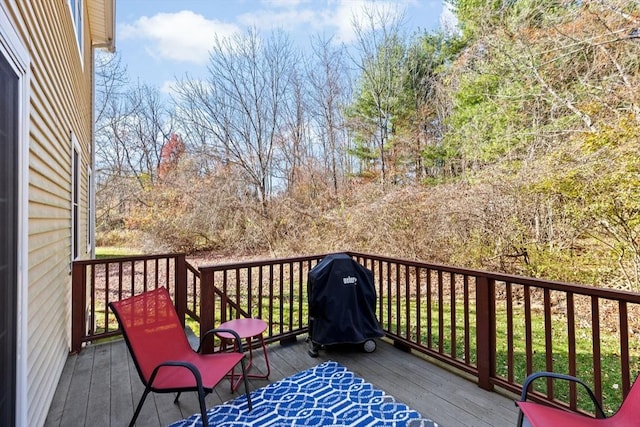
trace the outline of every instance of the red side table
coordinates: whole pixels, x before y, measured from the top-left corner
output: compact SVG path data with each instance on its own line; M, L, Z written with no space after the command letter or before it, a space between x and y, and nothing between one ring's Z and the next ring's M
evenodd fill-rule
M240 339L246 339L249 350L249 358L247 366L247 377L257 379L268 379L270 372L270 367L266 347L264 340L263 334L267 327L267 323L260 319L250 318L240 318L227 321L219 325L218 328L223 329L231 329L238 333ZM264 356L267 370L266 374L251 374L249 371L253 364L253 351L252 338L259 338ZM222 351L224 351L228 342L233 341L234 350L237 350L238 344L235 340L233 335L223 332L215 333L222 340L221 347ZM231 391L235 392L239 386L242 379L241 373L235 374L235 366L230 373Z

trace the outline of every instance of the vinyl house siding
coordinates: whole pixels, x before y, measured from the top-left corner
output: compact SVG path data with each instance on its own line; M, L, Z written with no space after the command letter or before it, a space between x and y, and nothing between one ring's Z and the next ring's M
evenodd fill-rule
M92 43L88 3L113 6L112 2L83 0L83 46L81 58L68 0L4 0L2 5L28 52L30 63L28 137L28 229L26 241L28 249L28 276L26 328L27 370L26 376L27 426L40 426L44 422L70 347L71 278L70 271L72 244L72 154L75 140L80 154L79 222L78 258L88 258L87 250L89 179L89 171L92 161ZM18 424L25 421L18 413Z

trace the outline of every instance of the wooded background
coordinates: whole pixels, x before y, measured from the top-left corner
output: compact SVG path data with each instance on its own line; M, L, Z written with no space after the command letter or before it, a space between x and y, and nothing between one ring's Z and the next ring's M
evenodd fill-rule
M458 26L433 32L405 34L402 21L371 10L365 23L355 23L358 43L350 49L313 34L311 51L299 51L283 31L262 34L252 30L231 38L213 40L207 80L180 79L171 100L143 82L131 83L118 56L98 56L97 101L97 215L99 244L135 246L143 250L212 251L229 256L253 255L274 256L297 255L349 250L637 291L640 287L640 109L640 2L624 0L453 0Z

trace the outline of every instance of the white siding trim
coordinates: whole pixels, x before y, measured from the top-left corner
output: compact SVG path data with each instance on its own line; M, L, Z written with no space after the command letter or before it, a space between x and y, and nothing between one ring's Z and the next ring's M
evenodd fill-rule
M17 300L18 304L17 335L16 386L16 425L28 425L28 332L27 328L28 322L28 211L29 159L29 146L30 60L26 47L21 40L16 27L9 17L4 1L0 5L0 51L8 60L19 77L20 82L18 138L19 142L18 163L19 178L18 189L18 269Z
M94 188L93 183L94 181L92 168L89 164L87 167L86 196L86 218L87 216L86 225L86 252L91 257L93 257L93 249L95 245L94 240L95 236L94 229L95 207Z
M69 267L70 272L72 267L72 262L80 258L82 245L81 232L82 205L81 201L83 196L81 192L82 186L82 151L76 136L73 132L70 132L71 152L71 192L70 196L71 206L71 222L70 226L71 234L71 257Z
M83 68L84 68L84 48L85 50L84 41L84 24L85 20L84 11L84 0L67 0L70 12L78 49L79 53L80 61Z

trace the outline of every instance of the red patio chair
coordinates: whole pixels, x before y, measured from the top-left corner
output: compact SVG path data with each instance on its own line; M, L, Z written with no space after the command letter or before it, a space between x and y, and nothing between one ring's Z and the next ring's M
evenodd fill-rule
M640 426L640 381L636 380L619 409L615 414L607 418L593 392L586 383L572 376L548 372L538 372L528 376L524 382L520 399L516 403L519 408L518 427L524 426L567 427L571 426L592 427L623 427ZM526 401L529 388L534 379L546 377L570 381L579 384L585 388L594 405L596 418L585 415L556 408L542 404Z
M116 302L108 304L116 316L137 370L145 389L129 425L134 425L144 402L149 392L165 393L178 392L173 403L177 403L181 392L186 391L197 391L204 427L208 426L206 410L204 398L240 361L249 411L252 409L248 386L244 357L241 340L234 331L215 329L207 332L202 340L216 332L227 332L235 336L238 343L238 352L222 352L210 354L200 354L200 348L195 352L189 343L166 288L159 288Z

